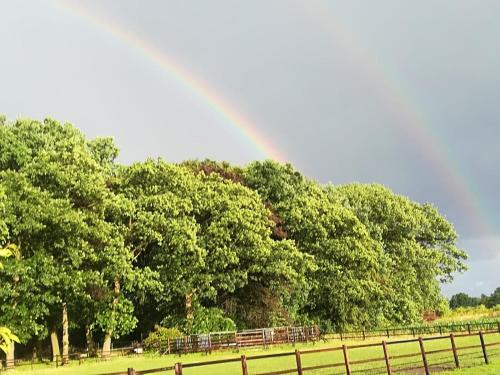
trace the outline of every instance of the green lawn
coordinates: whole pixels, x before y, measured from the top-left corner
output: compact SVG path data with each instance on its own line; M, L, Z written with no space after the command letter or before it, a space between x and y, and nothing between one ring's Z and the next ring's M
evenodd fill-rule
M80 365L76 362L72 362L69 366L56 368L51 365L38 364L32 367L28 365L19 367L8 373L23 375L31 374L38 375L52 374L59 375L101 374L108 372L125 371L129 366L137 370L142 370L172 365L177 362L188 363L238 357L242 354L249 356L260 354L267 354L294 351L293 346L283 346L267 350L257 349L249 349L238 352L218 352L211 355L193 354L178 356L157 356L147 355L139 357L119 357L104 361L89 360L85 363ZM480 349L459 350L460 363L462 367L473 366L477 367L448 372L448 374L500 374L500 346L488 347L491 365L481 366L484 362ZM270 371L275 371L295 368L295 356L273 358L248 361L249 374L257 374ZM233 363L183 369L183 375L205 374L210 375L241 374L241 364ZM341 362L343 361L342 350L336 351L302 355L302 367ZM441 371L454 367L453 358L451 352L428 354L428 361L435 371ZM367 348L349 349L350 361L384 357L381 346ZM390 356L420 352L418 343L407 343L388 346L388 351ZM324 347L335 347L343 344L352 345L373 342L381 342L380 339L360 342L348 342L332 341L327 343L303 344L295 346L301 350L314 349ZM425 341L426 351L438 350L451 347L449 339ZM306 374L324 375L329 374L345 374L344 366L322 370L306 371ZM458 348L470 345L479 345L479 340L477 336L456 338L456 344ZM421 356L416 357L390 360L395 369L400 364L415 363L415 367L421 365ZM372 367L385 368L385 363L381 361L362 365L352 365L352 371L360 371ZM500 341L500 334L485 335L486 343Z
M479 365L473 368L467 368L451 371L442 372L441 375L466 375L470 374L477 375L496 375L500 374L500 360L497 359L497 361L488 365Z

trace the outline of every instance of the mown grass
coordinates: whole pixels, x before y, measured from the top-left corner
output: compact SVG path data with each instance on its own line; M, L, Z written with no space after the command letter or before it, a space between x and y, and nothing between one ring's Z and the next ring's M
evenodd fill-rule
M500 360L487 365L483 364L472 368L466 368L450 371L442 372L441 375L470 375L468 374L477 375L496 375L500 374Z
M265 350L261 349L246 349L239 352L218 352L210 355L200 354L191 354L180 356L171 355L165 356L146 355L139 357L134 356L114 358L107 361L98 361L90 359L80 365L75 360L68 366L56 368L52 365L42 364L20 366L8 374L61 375L67 375L100 374L109 372L126 371L130 366L136 370L142 370L173 365L177 362L189 363L239 357L242 353L249 357L253 355L292 352L296 348L302 351L327 347L337 347L343 344L352 345L370 343L380 343L381 339L370 339L365 341L335 341L304 344L298 344L295 348L291 346L281 346ZM477 335L469 337L456 337L456 344L459 349L460 364L467 369L449 372L451 374L500 374L500 346L488 347L491 365L481 366L484 361L480 348L460 350L463 346L479 345L479 339ZM248 361L249 374L254 374L295 368L295 355L290 356ZM184 368L183 375L205 374L210 375L242 374L240 362L191 368ZM344 362L342 350L333 351L310 354L302 354L302 367ZM434 372L455 368L451 350L443 353L428 354L428 362ZM348 351L351 362L373 358L383 358L382 345L376 347L360 348L352 348ZM418 343L406 343L404 344L388 344L388 351L390 356L421 352ZM370 368L378 368L381 374L385 368L385 361L379 361L368 364L351 365L351 369L356 373L370 373ZM427 351L450 348L450 339L442 339L423 342ZM416 357L390 360L395 369L404 364L407 365L411 363L416 367L422 365L422 359L419 353ZM330 374L345 374L345 367L341 367L311 371L306 371L306 374L323 375ZM486 343L496 342L500 341L500 333L485 335Z

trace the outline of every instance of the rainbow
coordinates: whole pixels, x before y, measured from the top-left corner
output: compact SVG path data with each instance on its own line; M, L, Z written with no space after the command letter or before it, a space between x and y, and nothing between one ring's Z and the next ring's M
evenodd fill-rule
M374 56L361 47L360 41L355 41L352 33L334 16L334 11L313 0L306 2L309 11L313 12L314 20L335 45L365 77L375 83L380 97L384 101L394 117L399 120L400 132L414 140L422 150L424 156L432 166L441 183L453 197L455 201L471 219L470 224L481 233L493 233L492 227L487 218L487 213L483 212L479 198L452 160L451 155L445 143L440 141L430 124L416 107L411 97L393 77L395 74L380 64ZM130 47L161 69L192 92L230 125L237 129L241 136L247 141L263 156L283 162L288 160L273 143L268 140L255 124L238 111L212 87L194 75L157 47L129 31L115 22L79 5L63 0L56 1L65 10L84 21L88 22Z
M110 19L102 16L81 5L63 0L56 0L57 4L66 11L82 20L90 23L99 29L111 35L137 52L152 63L158 66L172 78L192 92L216 113L237 130L243 139L249 142L261 156L285 163L289 159L260 131L258 127L236 109L212 87L194 75L157 47L146 40L130 32L122 26Z
M383 101L398 125L398 130L419 145L423 155L433 167L439 181L453 197L456 204L460 206L468 217L470 225L479 233L483 235L494 233L494 226L490 223L486 209L482 206L479 196L460 170L458 163L454 162L448 146L439 137L421 111L416 105L418 101L413 99L409 93L411 89L404 89L403 81L396 79L398 73L388 67L383 66L378 58L368 51L340 21L332 9L326 6L322 1L307 1L308 9L316 25L318 25L336 48L340 50L343 54L364 78L375 84L378 97Z

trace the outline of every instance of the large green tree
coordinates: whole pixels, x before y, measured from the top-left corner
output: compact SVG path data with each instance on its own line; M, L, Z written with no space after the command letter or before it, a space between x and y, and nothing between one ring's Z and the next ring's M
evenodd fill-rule
M196 173L186 167L150 160L124 169L120 189L133 203L134 208L131 216L123 220L129 227L128 240L140 267L150 266L159 276L162 286L159 306L168 307L174 316L182 311L186 318L187 329L190 330L194 303L216 304L224 294L232 293L258 278L267 278L267 286L278 289L278 281L295 286L304 284L303 270L310 266L308 258L299 253L291 241L275 242L270 238L272 227L268 211L257 194L244 186L223 179L219 176Z
M310 316L333 324L338 327L358 326L376 324L380 317L380 302L386 290L380 268L381 249L377 242L371 239L365 227L350 210L329 198L319 185L307 179L289 165L280 165L274 162L253 162L244 171L245 183L260 194L261 198L270 206L280 219L284 237L294 240L301 252L312 255L316 265L316 271L309 273L309 281L313 288L308 304L304 309Z
M123 288L130 287L133 276L130 253L126 247L119 228L107 218L121 203L108 187L110 175L109 164L115 153L108 140L88 142L80 132L69 124L63 125L51 120L46 120L42 123L29 120L21 120L0 127L0 180L5 187L8 198L6 206L6 221L9 232L8 240L19 245L20 259L19 273L32 269L42 270L43 277L34 277L38 295L51 297L42 300L37 308L28 308L36 317L26 318L33 324L48 325L52 322L61 321L63 330L63 356L68 355L68 311L79 311L81 303L94 302L92 321L110 336L130 331L135 323L131 313L133 309L131 303L123 298ZM22 288L30 279L19 274L12 274L13 278L18 279L14 288ZM43 337L39 329L34 328L25 335ZM18 306L28 302L27 296L18 292L19 298ZM91 293L98 289L101 297L96 299ZM11 314L19 314L17 307ZM18 315L14 321L22 322Z
M424 311L443 311L447 304L441 292L439 283L451 280L453 272L464 271L466 254L457 247L457 235L451 224L430 204L419 204L399 195L380 185L351 184L336 187L328 186L325 190L331 201L339 203L354 213L364 225L372 239L381 245L384 256L381 265L386 275L385 285L390 291L386 298L384 314L389 321L407 323L420 319Z

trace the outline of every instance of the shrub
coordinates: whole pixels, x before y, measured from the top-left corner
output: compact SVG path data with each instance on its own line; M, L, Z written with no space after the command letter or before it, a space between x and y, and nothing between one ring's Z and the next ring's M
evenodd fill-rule
M155 331L149 334L147 338L143 341L144 349L149 350L161 351L162 349L167 347L168 340L172 340L179 337L183 336L182 332L177 329L178 328L173 328L157 327Z
M225 316L223 310L216 308L207 308L202 306L198 306L195 311L194 319L193 324L193 333L207 333L211 332L232 331L236 331L236 325L233 320Z

